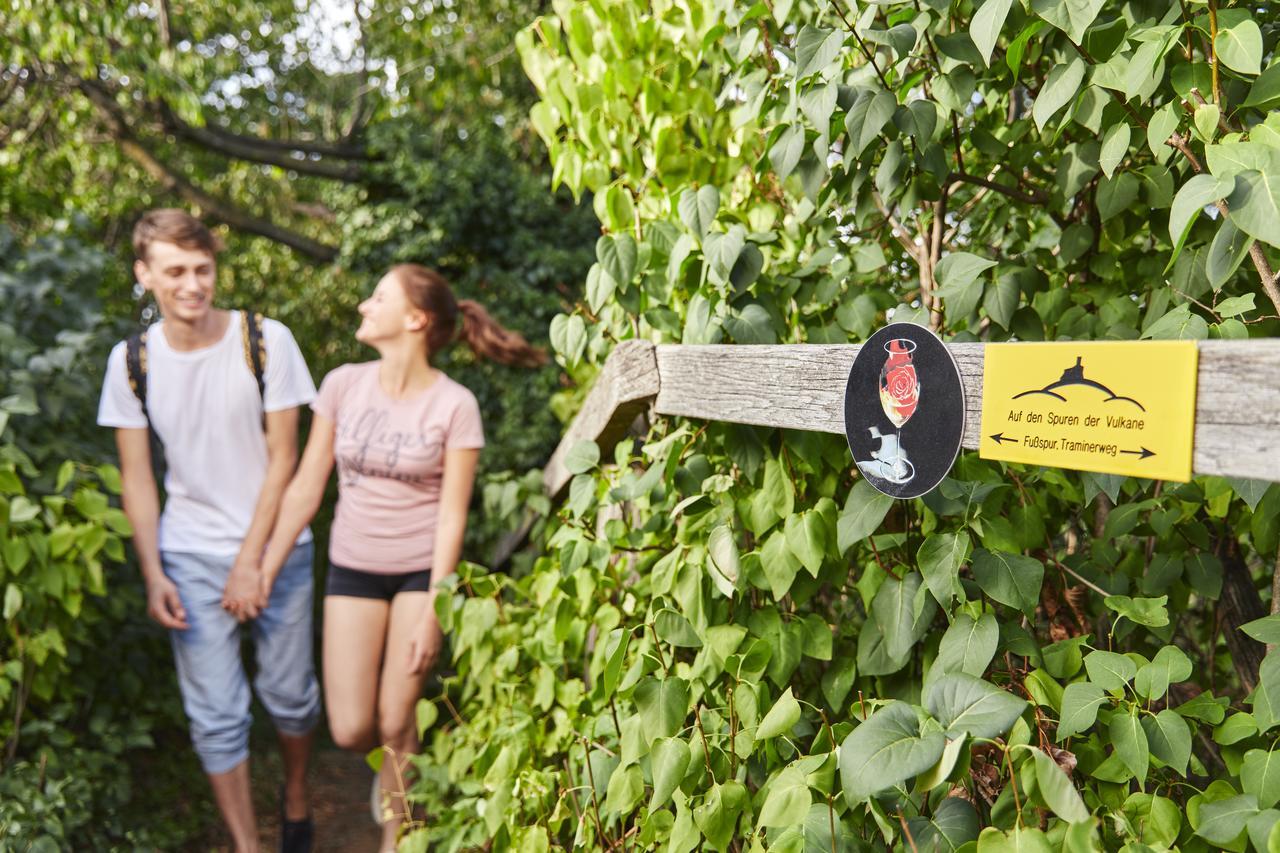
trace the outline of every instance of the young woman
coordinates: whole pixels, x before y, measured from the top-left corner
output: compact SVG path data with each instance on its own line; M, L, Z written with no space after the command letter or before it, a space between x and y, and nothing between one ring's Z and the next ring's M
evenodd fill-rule
M414 712L426 678L442 646L442 633L433 607L438 581L454 571L459 559L478 455L484 443L479 408L472 393L430 365L432 357L460 336L478 356L513 365L535 366L546 358L519 335L498 325L477 302L456 300L443 276L419 265L394 266L378 283L372 296L361 304L357 340L378 350L379 360L339 367L325 377L313 407L315 415L302 461L283 498L278 520L262 563L263 595L267 595L297 535L317 511L331 470L337 462L339 495L329 548L330 563L323 614L323 679L330 730L337 745L363 753L380 744L387 750L375 792L383 822L383 849L394 850L396 834L407 812L402 781L408 757L419 749Z

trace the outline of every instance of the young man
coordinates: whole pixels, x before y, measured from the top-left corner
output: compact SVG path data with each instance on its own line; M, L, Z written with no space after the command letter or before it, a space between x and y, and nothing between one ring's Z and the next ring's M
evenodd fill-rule
M238 853L260 849L249 777L250 692L240 655L241 622L251 621L259 668L253 685L277 728L286 777L282 792L282 850L309 850L311 835L305 776L313 729L321 709L313 662L311 534L305 529L273 585L262 578L259 563L297 459L298 406L312 402L316 389L290 330L273 320L262 321L258 362L251 358L251 343L259 343L252 315L214 308L216 257L221 242L199 221L179 209L146 212L133 231L136 278L154 296L162 317L140 340L119 343L110 354L97 423L115 429L122 470L124 509L134 528L134 545L146 583L149 616L169 630L192 739ZM167 500L161 515L151 460L151 432L163 446Z

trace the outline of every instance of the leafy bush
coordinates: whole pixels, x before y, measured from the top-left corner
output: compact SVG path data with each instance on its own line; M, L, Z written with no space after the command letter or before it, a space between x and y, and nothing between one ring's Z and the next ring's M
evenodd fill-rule
M149 774L151 786L136 790L131 766L147 759L156 737L182 728L167 645L149 623L137 571L126 565L123 539L130 534L128 520L109 498L120 492L119 474L113 466L81 463L109 455L110 434L93 426L105 352L117 335L101 322L93 296L109 259L64 231L22 246L9 234L0 235L0 342L0 576L0 603L4 620L0 651L0 841L5 848L56 849L175 844L200 823L184 823L172 800L160 811L151 802L169 796L166 771L197 773L191 762L172 758Z
M1280 794L1269 771L1280 720L1278 659L1253 641L1277 641L1276 616L1256 621L1280 542L1280 486L1203 476L1183 485L991 463L966 453L940 488L922 500L892 502L856 478L840 437L670 419L654 423L641 447L581 448L574 478L528 574L506 578L464 566L454 597L439 602L459 670L446 698L420 709L431 742L418 762L428 821L405 842L408 849L595 847L812 850L1203 849L1274 846ZM530 117L550 149L557 178L576 192L591 191L604 229L582 303L550 325L559 360L582 382L620 340L746 344L861 341L888 318L928 323L953 341L1246 337L1274 333L1276 233L1263 212L1280 177L1275 15L1192 4L1031 1L732 4L723 0L652 3L562 2L518 37L523 63L541 96Z

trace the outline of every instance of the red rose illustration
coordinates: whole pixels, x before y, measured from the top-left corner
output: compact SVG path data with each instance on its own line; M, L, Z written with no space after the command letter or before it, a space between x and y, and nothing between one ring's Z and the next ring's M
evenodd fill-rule
M912 352L915 348L914 342L906 339L894 339L885 344L889 356L882 368L880 378L880 397L883 410L891 422L900 429L914 413L919 404L920 388L918 379L912 360Z

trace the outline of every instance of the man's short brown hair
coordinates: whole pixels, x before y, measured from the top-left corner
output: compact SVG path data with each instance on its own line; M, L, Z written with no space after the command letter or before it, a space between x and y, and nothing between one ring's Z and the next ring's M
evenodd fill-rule
M132 240L135 256L145 263L150 245L155 242L167 242L189 250L202 250L215 257L224 247L223 242L200 221L184 210L173 208L148 210L137 222L133 231Z

